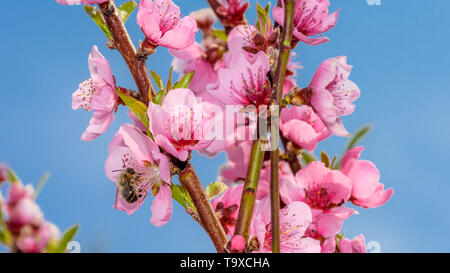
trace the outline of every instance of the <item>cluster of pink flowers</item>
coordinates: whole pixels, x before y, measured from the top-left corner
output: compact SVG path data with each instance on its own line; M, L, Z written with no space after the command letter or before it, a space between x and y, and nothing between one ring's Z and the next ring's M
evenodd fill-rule
M60 238L60 231L55 225L45 220L41 210L35 201L35 191L31 185L23 186L19 180L11 183L6 199L0 195L0 208L3 212L3 216L0 221L3 227L0 224L0 231L3 235L8 234L8 236L3 236L8 238L8 245L13 252L30 253L37 253L46 252L49 244L58 242ZM8 181L7 175L8 169L7 165L2 164L0 168L0 184L4 181Z
M280 7L273 7L274 24L269 16L257 26L248 25L243 15L249 4L236 0L223 0L215 12L230 30L225 39L212 29L216 19L213 12L205 10L183 17L178 6L171 0L140 0L137 21L149 45L167 47L173 56L174 70L182 76L195 71L189 86L161 91L162 95L148 104L143 118L130 111L129 115L134 124L123 124L111 142L105 168L108 178L115 183L117 190L114 207L130 214L139 209L150 193L154 196L151 222L158 227L168 222L172 214L172 162L187 162L194 150L212 157L221 152L226 153L228 160L219 170L218 179L230 187L211 202L219 220L230 239L231 251L271 252L272 248L272 234L270 202L270 161L266 160L261 171L250 232L250 242L240 236L233 237L245 179L250 161L251 139L245 136L253 135L258 125L257 119L250 118L245 114L255 108L258 115L263 113L260 107L270 105L273 99L273 76L277 66L280 30L284 22L284 0ZM345 238L340 234L344 221L358 212L345 204L351 204L365 208L374 208L385 204L393 194L392 188L385 190L378 170L372 162L359 159L364 147L357 147L348 151L342 158L340 168L317 161L311 162L295 173L286 161L282 160L279 165L281 252L366 252L365 238L361 235L352 240ZM343 125L342 117L352 114L355 108L353 102L360 97L360 88L349 79L352 68L345 55L327 59L320 65L307 88L297 87L295 80L296 72L300 67L294 60L292 52L287 69L287 76L284 80L283 95L291 94L297 90L308 90L301 105L288 105L281 110L280 129L282 136L296 149L314 152L318 144L332 135L351 136ZM73 108L95 112L82 138L87 141L93 140L105 132L112 122L118 106L125 103L118 96L115 80L108 62L94 46L88 61L92 79L84 81L73 95ZM301 42L316 46L330 40L326 37L316 37L336 26L338 11L328 14L329 0L297 0L295 6L293 44ZM233 134L244 138L208 138L207 133L213 126L215 130L231 127ZM230 117L219 113L231 105L241 107ZM94 4L106 1L79 1L57 0L63 4ZM195 37L199 28L203 34L203 41L196 42ZM247 245L258 246L249 251Z
M280 163L279 173L280 195L283 207L281 213L281 246L283 252L347 252L349 248L337 246L349 240L338 237L344 221L354 214L358 214L356 210L346 207L346 202L365 208L375 208L383 205L390 199L394 192L392 189L384 190L384 185L379 182L380 174L375 165L370 161L358 159L363 147L357 147L347 152L342 161L342 166L340 170L334 170L327 167L321 162L312 162L294 175L286 162ZM262 251L271 251L270 202L269 182L270 178L270 165L268 161L261 173L258 189L256 194L257 204L254 213L252 233L258 241ZM212 204L219 216L221 222L228 234L232 236L236 222L242 190L242 185L236 185L227 189L222 196L215 199ZM364 244L358 248L362 252L366 251L362 234L355 242ZM229 179L235 179L235 173L230 173ZM223 170L221 175L228 175ZM238 149L235 153L242 153ZM244 169L240 172L245 175ZM232 154L230 159L235 158Z

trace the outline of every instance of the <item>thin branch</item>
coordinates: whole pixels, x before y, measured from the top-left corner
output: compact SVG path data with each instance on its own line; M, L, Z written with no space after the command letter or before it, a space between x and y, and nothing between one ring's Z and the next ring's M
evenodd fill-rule
M137 52L123 23L119 16L113 0L108 1L110 2L99 4L99 8L112 35L114 46L119 51L126 63L132 75L140 93L141 99L142 102L147 105L152 97L156 93L151 81L145 61L146 60L139 60L136 56Z
M263 144L262 140L258 139L253 141L250 158L249 165L241 199L239 212L235 229L234 235L239 235L244 237L248 242L249 236L249 231L252 218L256 194L261 170L264 157Z
M276 91L275 96L275 105L279 106L281 101L286 72L291 50L291 43L293 31L293 23L295 0L285 0L285 17L283 31L280 46L280 51L274 86ZM279 136L279 130L277 125L275 130L271 131L273 139L277 142L272 144L276 145L276 147L271 153L271 180L270 184L271 192L271 206L272 240L272 253L280 253L280 218L279 214L280 210L279 183L278 175L279 165L279 148L278 144ZM279 126L279 111L275 111L273 119Z
M213 209L213 208L208 199L204 189L191 163L187 163L189 164L179 173L179 179L180 183L184 186L190 195L194 204L196 207L201 221L201 225L206 231L210 237L217 251L217 252L221 253L225 252L225 246L227 242L227 238L226 234Z

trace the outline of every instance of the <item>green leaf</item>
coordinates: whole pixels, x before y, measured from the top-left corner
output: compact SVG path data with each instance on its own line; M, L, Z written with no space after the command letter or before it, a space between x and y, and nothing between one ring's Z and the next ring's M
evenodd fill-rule
M7 173L7 180L11 182L12 183L16 183L16 182L20 183L21 180L20 179L16 173L10 168L8 168Z
M302 151L302 157L306 165L308 165L310 162L317 161L317 160L314 155L306 151Z
M1 202L0 203L0 243L4 244L5 245L10 245L12 236L11 235L11 234L6 227L6 225L4 222L2 213ZM0 197L0 202L1 200L1 195Z
M150 72L159 90L160 91L164 90L164 84L160 76L155 72L151 70L150 71Z
M327 168L330 167L330 159L326 152L322 151L321 154L321 162L323 162Z
M175 84L173 88L173 89L182 88L189 88L190 82L191 82L195 72L193 71L184 76L181 80L176 83Z
M257 18L258 16L257 25L259 31L265 35L266 33L266 24L267 26L267 23L270 30L271 21L269 18L268 13L269 13L267 9L271 10L270 9L270 4L263 8L257 1Z
M182 185L177 185L173 183L171 184L172 198L180 204L186 209L188 208L192 208L195 212L197 212L196 208L189 194Z
M146 127L148 130L149 128L149 119L147 115L147 109L148 109L146 105L132 97L128 96L124 94L118 89L116 91L122 100L129 108L139 119Z
M162 91L158 92L154 98L153 97L153 102L156 104L161 105L164 97L165 97L165 93L163 89Z
M106 25L106 24L102 15L98 9L94 7L89 6L85 5L87 6L84 6L84 10L90 17L98 26L105 34L108 39L111 39L112 37L111 33Z
M173 183L171 184L172 198L180 204L186 209L187 207L187 203L185 197L185 192L184 188L180 185L176 185Z
M217 181L216 181L207 186L206 190L206 194L209 199L212 199L217 196L221 194L226 191L228 187L224 183Z
M76 226L71 227L64 232L64 234L61 239L57 245L54 249L50 249L49 252L59 253L63 253L66 251L68 243L73 240L75 236L78 231L79 227L79 225L74 225Z
M118 13L123 23L125 23L133 12L137 6L137 3L134 1L131 1L127 2L118 7Z
M168 80L166 86L166 92L168 92L168 91L173 89L173 83L172 79L173 73L173 65L170 70Z
M369 124L360 129L354 134L353 135L349 142L347 146L346 151L348 151L355 147L372 129L372 125Z
M225 31L224 30L214 29L213 31L212 29L212 34L217 38L223 41L223 42L227 42L228 37Z
M44 187L50 177L50 172L49 174L48 172L44 174L39 181L35 191L35 197L36 199Z
M330 164L330 168L333 168L335 162L337 158L337 156L335 155L332 160Z

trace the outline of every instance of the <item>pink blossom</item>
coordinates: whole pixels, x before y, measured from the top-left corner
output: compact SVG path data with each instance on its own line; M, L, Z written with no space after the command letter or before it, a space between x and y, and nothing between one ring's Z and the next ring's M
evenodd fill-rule
M48 244L51 240L60 240L60 233L58 228L54 224L47 222L43 222L37 229L31 228L27 228L22 231L16 242L17 246L21 252L26 253L41 253L45 251Z
M321 120L313 110L311 107L305 105L303 106L293 106L289 108L283 108L280 117L280 128L284 136L290 140L299 147L304 148L313 152L319 142L327 138L330 134L329 130L325 126Z
M7 222L8 227L12 230L16 230L21 228L23 226L28 224L32 224L38 226L43 220L43 214L38 206L33 199L28 198L24 198L12 205L13 206L9 205L7 208L8 221Z
M328 0L300 0L296 1L294 17L294 35L297 39L310 45L317 45L330 41L327 37L310 38L309 36L315 36L326 32L335 26L338 18L338 11L331 14L328 13L328 8L330 4ZM284 1L282 1L282 7L274 7L273 11L273 15L276 22L283 26L284 24Z
M357 85L348 79L352 68L352 66L347 64L347 57L343 56L339 57L331 58L322 63L314 75L310 85L312 87L313 93L311 100L311 104L331 132L338 136L349 136L349 134L342 123L340 116L346 116L354 112L355 105L351 103L360 97L360 91Z
M367 249L365 243L365 239L363 235L359 235L352 240L344 238L340 239L339 242L339 247L340 253L367 253Z
M240 204L243 188L242 183L240 186L236 186L228 188L222 195L216 198L212 201L212 205L221 224L228 235L232 236L234 232Z
M75 110L83 108L87 111L94 111L94 114L90 121L89 125L83 134L81 139L85 141L91 141L95 139L106 131L114 120L114 112L117 106L117 98L115 82L109 63L101 54L98 50L97 46L94 46L89 56L88 63L91 74L91 78L81 83L78 90L72 94L72 108Z
M280 211L280 244L281 252L301 253L312 252L318 253L321 249L319 241L308 237L304 237L305 232L312 221L312 216L310 208L304 202L292 202ZM271 252L272 248L272 232L271 220L270 199L268 196L257 205L255 218L253 224L255 234L260 246L260 252Z
M366 208L373 208L381 206L387 202L392 196L395 190L391 189L384 190L384 185L379 182L380 176L379 170L376 168L375 164L370 161L364 160L359 160L360 154L363 151L364 147L355 147L346 153L342 159L341 168L342 172L350 178L352 182L352 188L351 199L354 204Z
M139 6L137 17L137 22L143 32L149 41L151 43L156 46L162 46L174 49L183 49L193 44L195 39L195 33L198 31L196 23L193 17L189 16L182 18L179 7L174 4L172 0L141 0Z
M169 92L164 99L162 105L150 103L148 110L148 114L150 121L150 130L154 136L155 142L166 150L170 154L182 161L186 161L191 150L197 150L205 148L210 145L212 139L208 139L207 132L210 125L212 125L213 114L210 110L212 109L212 105L206 102L199 102L192 91L188 89L174 89Z
M118 185L118 177L125 171L132 172L134 179L132 180L134 189L138 194L138 199L134 202L129 202L124 199L117 188L114 208L124 211L131 214L138 210L143 203L149 192L157 193L151 207L152 213L151 223L156 226L160 226L166 223L170 220L172 211L172 202L170 185L171 181L168 158L160 152L158 145L155 143L139 129L129 124L124 124L119 130L111 142L109 149L109 155L106 161L105 166L106 176Z
M251 25L239 25L235 27L234 27L229 34L227 39L227 43L229 51L233 52L237 52L241 51L244 47L253 45L252 44L252 39L253 33L258 32L257 28L255 26Z
M282 188L283 190L280 194L284 202L288 204L295 201L299 201L304 202L314 209L328 210L341 205L349 200L352 189L352 184L351 180L338 170L331 170L325 166L322 162L315 161L308 164L308 166L300 170L295 176L295 181L284 181Z
M43 220L43 214L38 206L35 202L34 197L34 191L31 185L24 186L18 182L16 182L11 184L8 194L7 200L1 200L1 207L3 207L6 215L7 215L7 220L5 221L7 225L9 230L15 234L20 232L21 228L26 225L30 225L39 226Z
M280 198L287 204L294 202L304 202L311 208L312 214L312 221L306 233L311 238L323 240L335 236L341 229L344 221L357 212L352 209L341 206L350 199L351 191L351 180L338 170L331 170L322 163L316 161L309 164L295 175L295 179L284 179L280 181Z
M228 52L224 58L225 67L219 69L218 73L219 77L217 83L207 85L207 89L210 94L226 105L242 105L244 106L253 105L257 107L261 105L266 105L270 102L271 86L267 78L267 74L270 70L270 64L264 52L260 52L250 55L241 49L239 52Z
M110 1L108 0L56 0L58 3L66 5L78 5L82 4L87 5L99 4L104 3Z

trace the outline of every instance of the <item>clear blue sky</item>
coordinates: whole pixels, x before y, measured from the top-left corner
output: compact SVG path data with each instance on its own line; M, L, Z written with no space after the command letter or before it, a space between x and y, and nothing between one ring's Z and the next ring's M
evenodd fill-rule
M362 157L374 161L381 171L383 183L388 187L394 187L396 192L390 203L382 208L370 210L359 209L360 215L351 217L345 224L344 229L348 238L363 233L369 241L379 241L384 252L450 251L448 199L450 195L449 177L450 89L449 52L450 4L449 0L382 0L382 6L369 6L365 0L332 0L331 10L342 8L337 26L327 34L331 39L330 43L314 47L302 45L296 49L297 59L305 68L299 72L298 84L306 85L317 67L326 58L342 55L348 55L348 62L355 66L350 78L358 84L362 92L355 114L345 119L345 124L351 132L368 123L372 123L375 131L363 142L366 147ZM193 252L214 250L203 230L175 203L172 221L160 229L150 225L150 201L146 203L135 215L128 216L112 208L115 186L104 175L104 163L109 142L120 125L128 121L123 109L107 134L88 144L79 139L92 113L71 110L71 95L81 81L89 77L87 57L93 45L97 44L112 66L119 85L134 88L134 83L119 54L106 48L104 36L83 12L81 7L60 6L53 0L14 1L2 14L4 24L0 30L2 41L0 45L0 125L0 161L5 161L15 168L25 181L35 183L45 171L51 171L52 177L38 200L48 219L64 229L75 223L82 224L78 238L84 251L161 252ZM217 167L225 160L223 155L212 161L196 156L193 161L203 182L207 184L215 180ZM159 49L157 54L149 59L149 66L166 77L172 60L165 49ZM319 147L331 154L341 152L346 140L334 137ZM175 1L182 9L184 14L206 6L206 0ZM135 13L127 25L135 42L143 38L135 22ZM255 1L251 1L252 9L248 17L253 22Z

